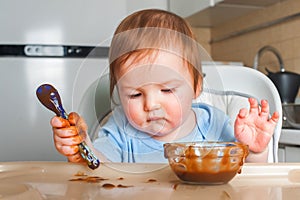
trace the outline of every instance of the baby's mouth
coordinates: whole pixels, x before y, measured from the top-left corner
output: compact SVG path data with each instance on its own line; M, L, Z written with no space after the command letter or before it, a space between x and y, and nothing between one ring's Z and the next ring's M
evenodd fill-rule
M165 118L164 111L160 109L158 110L156 110L149 112L146 120L148 122L152 122L163 121L167 120Z
M152 134L150 135L160 135L161 129L162 131L166 124L166 119L163 117L159 117L151 116L153 117L148 117L146 120L146 121L144 128L150 133Z
M164 117L148 117L146 121L149 122L153 122L158 121L165 120Z

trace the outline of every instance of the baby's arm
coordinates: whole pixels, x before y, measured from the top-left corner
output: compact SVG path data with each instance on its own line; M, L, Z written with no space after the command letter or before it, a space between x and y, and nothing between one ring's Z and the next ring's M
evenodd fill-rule
M100 160L100 162L107 162L107 159L99 152L94 148L90 139L87 133L87 126L83 118L82 118L76 113L69 113L69 119L67 120L60 117L53 117L50 123L52 127L55 146L59 153L67 157L69 162L86 162L81 156L79 150L78 144L79 144L83 141L85 141L89 147L93 152Z
M271 139L275 129L277 123L279 119L279 113L274 111L273 116L269 117L269 103L265 100L261 100L261 109L259 106L257 101L253 98L249 98L250 108L249 110L244 108L240 110L235 122L234 128L235 132L235 136L239 142L245 143L249 146L250 154L247 159L247 161L252 162L266 162L268 154L268 145Z

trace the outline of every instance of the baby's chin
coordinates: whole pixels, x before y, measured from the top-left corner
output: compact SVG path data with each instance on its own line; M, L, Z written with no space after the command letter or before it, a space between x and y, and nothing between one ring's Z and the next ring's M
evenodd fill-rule
M162 137L166 136L170 134L174 131L175 128L173 126L172 128L170 124L167 124L166 120L158 120L154 121L149 123L149 122L142 123L138 125L136 124L132 124L133 126L134 127L140 131L141 131L147 134L152 137Z

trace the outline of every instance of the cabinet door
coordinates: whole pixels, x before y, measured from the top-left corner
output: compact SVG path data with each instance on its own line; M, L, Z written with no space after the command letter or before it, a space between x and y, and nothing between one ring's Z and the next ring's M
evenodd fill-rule
M175 0L169 0L169 10L184 18L189 17L203 10L213 6L220 2L225 1L223 0L203 0L199 1Z
M300 147L292 146L285 146L285 162L300 162Z
M9 1L1 1L0 12L1 35L0 39L0 43L35 44L50 44L57 45L65 44L88 45L93 45L104 46L103 43L107 46L109 45L109 40L112 36L116 28L122 19L127 15L126 10L126 2L119 0L91 0L87 1L77 0L50 1L30 0L19 1L17 0L11 0Z
M278 151L278 162L285 162L285 148L283 147L284 148L279 148Z
M153 0L149 1L133 0L127 0L127 13L130 14L135 11L144 9L155 8L164 10L168 10L168 0Z

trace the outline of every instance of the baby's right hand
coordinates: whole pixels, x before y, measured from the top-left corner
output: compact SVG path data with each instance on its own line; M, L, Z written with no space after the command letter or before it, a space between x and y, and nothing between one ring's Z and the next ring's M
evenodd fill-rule
M50 123L53 129L53 134L55 146L58 151L59 152L63 155L67 157L70 162L84 162L84 160L81 156L79 150L78 144L79 144L83 141L84 141L87 136L87 126L83 119L78 114L73 112L69 114L68 118L70 118L67 120L56 116L52 118Z

